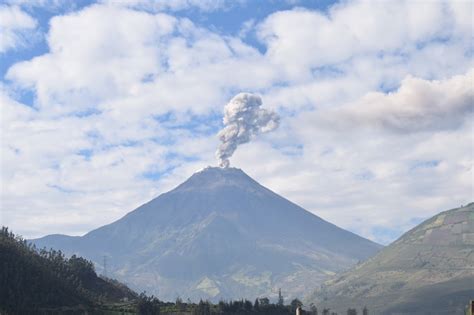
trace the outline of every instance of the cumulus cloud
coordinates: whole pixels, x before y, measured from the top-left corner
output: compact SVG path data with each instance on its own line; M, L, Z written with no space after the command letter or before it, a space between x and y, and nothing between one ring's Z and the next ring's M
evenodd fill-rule
M225 106L225 112L223 120L224 128L219 132L218 136L221 142L217 151L216 156L221 167L228 167L230 163L229 159L240 144L246 143L259 134L271 131L278 127L280 118L276 113L262 108L262 101L260 96L248 93L239 93L231 99L229 103Z
M168 14L143 12L116 6L94 5L77 12L52 18L48 37L49 53L15 64L8 71L6 77L20 87L36 90L36 105L44 110L60 113L84 112L91 109L100 110L115 110L119 107L128 114L128 104L132 104L130 111L147 115L163 114L170 110L191 111L202 113L225 101L228 96L225 92L230 86L240 89L256 88L269 85L275 76L273 69L267 66L256 49L243 43L240 39L221 36L196 25L186 18L177 18ZM246 78L251 70L256 80L251 82ZM175 93L174 89L184 90L188 93ZM225 75L232 72L233 76Z
M26 45L28 42L28 34L31 38L32 31L36 28L37 23L35 19L25 12L20 9L19 7L15 6L0 5L0 53L3 53L11 49L14 49L20 46Z
M351 129L355 127L363 127L370 126L403 133L426 131L450 130L459 128L468 119L472 119L474 100L473 84L474 80L474 68L463 75L457 75L445 80L428 80L412 77L408 77L403 80L398 90L389 93L377 92L369 93L357 101L337 109L324 112L321 115L326 126L337 126L341 128Z
M80 12L64 16L58 16L51 19L48 37L49 53L15 65L8 70L7 77L18 85L36 90L38 100L37 105L41 107L55 107L59 110L74 111L83 110L89 107L97 107L97 102L105 98L117 97L125 94L148 74L152 74L160 71L161 64L158 59L161 37L174 31L175 19L167 15L153 15L141 12L97 6L93 6Z
M267 45L266 56L284 69L289 78L296 81L306 79L316 68L331 66L363 55L372 54L376 57L385 54L407 54L413 46L426 44L440 38L471 39L473 33L467 27L472 17L472 4L467 1L395 1L391 2L369 1L348 1L332 6L327 14L322 12L298 9L274 13L258 26L257 36Z
M375 232L380 227L402 233L417 220L465 202L472 196L472 132L469 121L465 100L473 96L466 90L472 66L472 3L460 1L394 2L389 4L361 1L346 1L330 7L327 12L299 9L277 12L243 26L244 32L256 33L259 47L234 36L216 32L202 20L197 25L188 18L156 12L163 10L132 5L98 4L52 18L47 36L48 52L13 65L8 72L4 89L34 94L33 108L23 105L14 93L1 95L2 180L2 222L30 238L54 232L79 234L117 219L138 205L179 183L199 168L214 163L214 150L219 144L215 134L219 130L220 108L237 91L254 91L262 96L269 111L278 108L282 126L273 133L271 139L256 138L232 156L232 161L264 185L332 222L378 241L387 242L397 236L381 236ZM186 1L185 5L167 8L167 13L195 2ZM266 163L255 163L264 154Z

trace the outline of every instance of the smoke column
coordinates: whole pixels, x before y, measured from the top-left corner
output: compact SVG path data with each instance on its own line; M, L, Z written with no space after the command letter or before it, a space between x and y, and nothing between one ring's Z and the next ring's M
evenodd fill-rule
M275 112L261 108L262 102L260 96L248 93L240 93L233 97L225 107L223 120L224 128L217 134L221 142L216 152L216 156L219 161L219 167L228 167L230 163L229 159L233 154L239 145L248 142L258 134L272 131L278 127L280 118Z

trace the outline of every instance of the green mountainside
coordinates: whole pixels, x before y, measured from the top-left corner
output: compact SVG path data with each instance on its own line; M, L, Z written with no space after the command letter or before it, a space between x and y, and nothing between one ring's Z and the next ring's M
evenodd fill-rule
M137 298L136 294L125 286L115 281L98 277L94 270L92 263L80 257L74 256L67 258L59 251L42 249L38 250L21 238L15 235L4 227L0 232L0 314L40 313L59 307L64 307L69 310L91 310L105 303L112 303Z
M464 314L464 308L470 299L474 299L474 202L462 207L443 212L422 223L406 233L396 241L382 250L377 255L349 271L326 282L307 299L323 307L330 307L335 311L342 312L348 305L359 306L367 305L375 314Z

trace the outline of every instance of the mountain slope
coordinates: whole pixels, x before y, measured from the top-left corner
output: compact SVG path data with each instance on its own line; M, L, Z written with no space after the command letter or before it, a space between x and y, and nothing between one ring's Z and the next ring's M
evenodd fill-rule
M174 299L178 296L194 298L254 298L263 294L271 296L279 286L290 296L303 295L309 286L314 287L330 275L346 269L377 252L381 246L335 226L310 213L260 185L239 169L209 167L195 174L170 192L163 194L133 211L114 223L104 226L81 237L51 236L32 241L39 246L54 246L70 254L78 253L100 263L105 255L109 257L110 271L113 275L138 290L145 290L164 299Z
M406 233L395 242L382 250L374 257L341 276L329 281L309 299L322 307L330 307L335 310L343 311L349 306L368 306L370 311L381 314L464 314L463 310L469 299L474 298L474 202L466 206L440 213Z
M62 307L70 307L77 310L92 309L104 302L117 302L124 298L131 299L136 297L135 293L117 282L104 280L98 277L94 271L92 264L80 257L73 256L67 260L60 252L43 250L37 251L20 238L9 232L7 228L1 228L0 236L0 313L10 314L24 314L41 313L41 309L52 309Z

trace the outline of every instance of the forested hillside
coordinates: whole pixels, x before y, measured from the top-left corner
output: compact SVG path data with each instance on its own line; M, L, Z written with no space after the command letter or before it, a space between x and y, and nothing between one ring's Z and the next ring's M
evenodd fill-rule
M20 237L16 236L4 226L0 233L0 313L18 313L31 312L59 307L73 307L81 309L88 309L103 303L108 303L135 298L136 294L123 285L112 280L105 280L97 276L92 263L80 257L73 256L67 259L61 251L42 249L38 250Z

